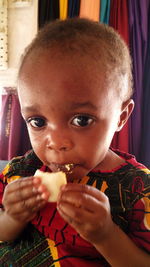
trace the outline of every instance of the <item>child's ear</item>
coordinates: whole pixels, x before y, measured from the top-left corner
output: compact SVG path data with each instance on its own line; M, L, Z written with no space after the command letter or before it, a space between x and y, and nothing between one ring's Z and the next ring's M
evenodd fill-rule
M118 124L117 130L116 130L117 132L121 130L127 121L131 114L134 108L134 101L131 99L128 100L122 104L121 112Z

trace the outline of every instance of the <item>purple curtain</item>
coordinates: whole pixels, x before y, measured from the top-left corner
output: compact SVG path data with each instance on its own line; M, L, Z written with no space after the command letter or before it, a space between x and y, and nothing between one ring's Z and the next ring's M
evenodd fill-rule
M147 46L148 44L147 51L146 60L145 64L143 80L143 90L142 109L142 131L141 136L140 155L140 161L150 168L150 6L149 8L149 15L148 30L149 28L148 35L148 39Z
M148 19L148 12L150 1L148 0L140 1L142 0L128 0L129 16L129 25L130 45L131 53L133 60L133 66L134 88L135 91L134 94L135 107L134 111L131 116L130 147L130 152L136 155L137 159L140 160L140 144L142 128L141 129L142 123L142 113L141 109L143 93L143 87L142 83L143 79L144 67L145 60L147 47L147 41Z
M31 148L31 147L26 127L25 123L23 120L22 115L21 117L20 107L17 95L13 94L10 94L2 96L2 107L0 129L0 159L3 160L10 160L12 157L24 154L25 152Z

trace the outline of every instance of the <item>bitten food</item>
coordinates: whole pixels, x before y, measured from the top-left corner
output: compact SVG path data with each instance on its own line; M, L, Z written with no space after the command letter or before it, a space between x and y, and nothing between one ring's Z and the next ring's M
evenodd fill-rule
M42 180L42 184L44 184L47 188L50 193L50 198L49 196L48 202L56 202L58 197L58 195L60 191L60 187L65 184L67 183L66 174L63 172L62 171L53 173L45 172L43 172L39 170L37 170L34 175L35 176L40 177Z

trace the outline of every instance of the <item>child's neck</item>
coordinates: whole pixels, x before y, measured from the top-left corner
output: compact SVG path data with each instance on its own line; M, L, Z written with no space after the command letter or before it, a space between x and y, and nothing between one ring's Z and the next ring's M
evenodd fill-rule
M104 160L98 165L96 169L98 169L102 171L107 171L111 170L110 171L118 167L125 162L125 160L116 154L116 153L109 149L109 151L108 151L106 156Z

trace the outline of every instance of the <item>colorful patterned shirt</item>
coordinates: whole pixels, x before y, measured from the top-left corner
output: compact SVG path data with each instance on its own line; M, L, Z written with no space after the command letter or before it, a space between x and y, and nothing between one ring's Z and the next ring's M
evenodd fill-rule
M0 242L0 266L9 266L18 267L22 266L61 267L72 267L70 266L91 267L110 266L106 261L96 250L92 245L80 237L80 235L68 224L62 219L57 211L55 203L48 203L27 226L20 237L13 242ZM113 221L129 236L137 246L149 253L150 253L150 171L144 166L136 161L136 159L131 155L116 151L115 152L120 156L125 159L125 163L110 171L92 171L85 177L78 182L81 184L87 184L97 188L103 192L108 196L110 203ZM32 150L24 156L13 159L6 167L0 176L0 208L3 208L2 203L2 198L4 190L7 184L14 180L33 175L37 169L47 170L47 166L43 166Z

